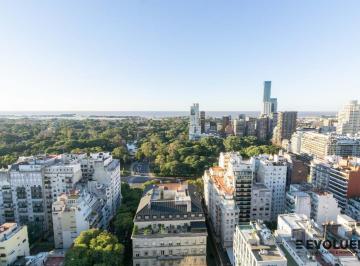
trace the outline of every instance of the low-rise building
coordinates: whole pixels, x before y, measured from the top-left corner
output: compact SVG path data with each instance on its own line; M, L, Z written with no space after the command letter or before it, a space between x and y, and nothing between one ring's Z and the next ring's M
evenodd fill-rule
M247 225L238 225L235 232L234 239L233 249L234 257L234 265L237 266L247 265L258 266L262 265L283 266L287 266L287 260L283 252L279 248L276 244L275 239L270 230L263 224L259 222L254 221Z
M292 213L290 214L285 214L279 215L278 220L277 229L275 233L276 237L281 242L280 246L291 258L297 265L308 266L317 266L318 263L314 254L310 251L306 249L305 244L307 240L319 240L322 236L322 230L305 215L301 214Z
M185 183L172 183L152 187L146 191L139 204L134 220L134 228L132 236L133 254L133 266L168 265L172 264L183 265L206 266L206 260L207 231L205 223L205 216L202 209L200 199L196 192L194 187L189 186Z
M20 226L15 223L5 223L0 226L0 265L5 266L11 265L14 262L20 257L29 256L29 245L27 227L25 226Z

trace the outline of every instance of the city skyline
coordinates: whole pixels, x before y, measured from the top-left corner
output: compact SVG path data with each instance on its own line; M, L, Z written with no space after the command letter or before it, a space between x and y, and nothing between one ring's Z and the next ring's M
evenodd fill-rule
M92 1L39 2L20 3L13 1L0 4L0 22L3 26L0 31L4 41L0 42L0 87L4 101L0 107L1 111L185 111L194 102L199 102L204 110L223 111L232 110L255 111L262 110L263 81L272 80L272 92L278 99L278 111L290 110L305 111L336 111L357 96L360 84L357 72L360 67L359 49L360 35L357 29L360 21L357 11L360 6L358 1L339 2L335 1L304 1L300 3L280 1L263 2L259 1L222 3L213 1L186 2L182 1L133 1L113 2L105 4Z

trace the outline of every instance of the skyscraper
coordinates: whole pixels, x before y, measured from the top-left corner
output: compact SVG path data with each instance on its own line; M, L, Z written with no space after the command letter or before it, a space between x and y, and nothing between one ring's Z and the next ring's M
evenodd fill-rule
M345 105L343 109L338 113L338 118L337 133L342 135L349 134L353 135L359 133L360 133L360 104L358 104L358 101L354 100Z
M264 87L263 102L266 102L270 100L271 94L271 81L264 81Z
M264 85L263 104L263 109L262 114L267 115L278 112L277 111L277 98L271 98L271 81L264 81Z
M189 134L189 139L191 140L195 140L199 138L200 138L201 132L201 123L200 118L199 105L198 103L194 103L190 108L190 115Z

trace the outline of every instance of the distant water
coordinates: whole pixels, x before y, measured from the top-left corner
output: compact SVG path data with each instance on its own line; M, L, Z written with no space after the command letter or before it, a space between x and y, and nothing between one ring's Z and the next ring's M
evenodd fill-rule
M17 118L29 117L38 118L54 118L54 117L78 119L102 117L110 117L114 118L119 117L127 117L132 116L150 118L162 118L171 117L188 116L190 112L186 111L31 111L27 112L6 111L0 111L0 117ZM207 117L220 117L224 116L231 115L231 117L236 117L240 114L244 114L248 116L258 117L261 113L257 111L205 111ZM308 117L331 116L335 116L337 112L329 111L325 111L321 112L317 111L302 111L298 112L298 117Z

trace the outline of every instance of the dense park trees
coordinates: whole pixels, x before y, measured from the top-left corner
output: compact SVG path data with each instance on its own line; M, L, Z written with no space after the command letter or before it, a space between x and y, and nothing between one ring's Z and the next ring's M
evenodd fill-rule
M216 162L220 152L225 151L239 151L243 157L249 157L263 153L276 153L278 149L273 146L258 142L256 137L244 137L230 136L224 139L213 137L202 138L198 141L189 141L187 133L188 129L188 118L172 118L155 120L149 119L124 118L116 120L98 120L94 119L78 120L55 119L41 120L20 119L16 120L0 119L0 167L4 167L16 161L19 156L48 153L57 154L68 152L87 152L108 151L112 152L114 158L120 159L123 164L131 161L131 157L125 144L136 142L138 147L136 159L149 161L153 172L159 176L174 176L197 177L201 175L205 169L210 167Z
M206 137L202 138L198 141L190 141L183 139L164 140L155 133L146 141L141 144L136 155L138 159L146 159L150 161L152 166L152 170L159 176L177 176L196 177L202 175L203 171L216 163L220 152L225 151L239 151L244 158L258 155L264 153L273 154L278 152L278 148L271 145L262 145L257 141L256 137L244 137L230 136L224 139L212 137Z
M5 167L17 160L17 156L23 156L48 153L57 154L65 152L83 152L112 151L115 149L115 156L122 160L128 159L127 152L125 144L136 139L138 127L138 123L131 119L117 120L62 120L64 119L41 120L17 119L19 120L0 119L0 167Z
M124 265L122 262L122 258L124 250L124 246L118 242L117 237L108 232L97 229L91 229L86 231L81 232L79 236L75 239L73 247L66 253L65 262L65 266L91 266L95 265L102 266L119 266Z

